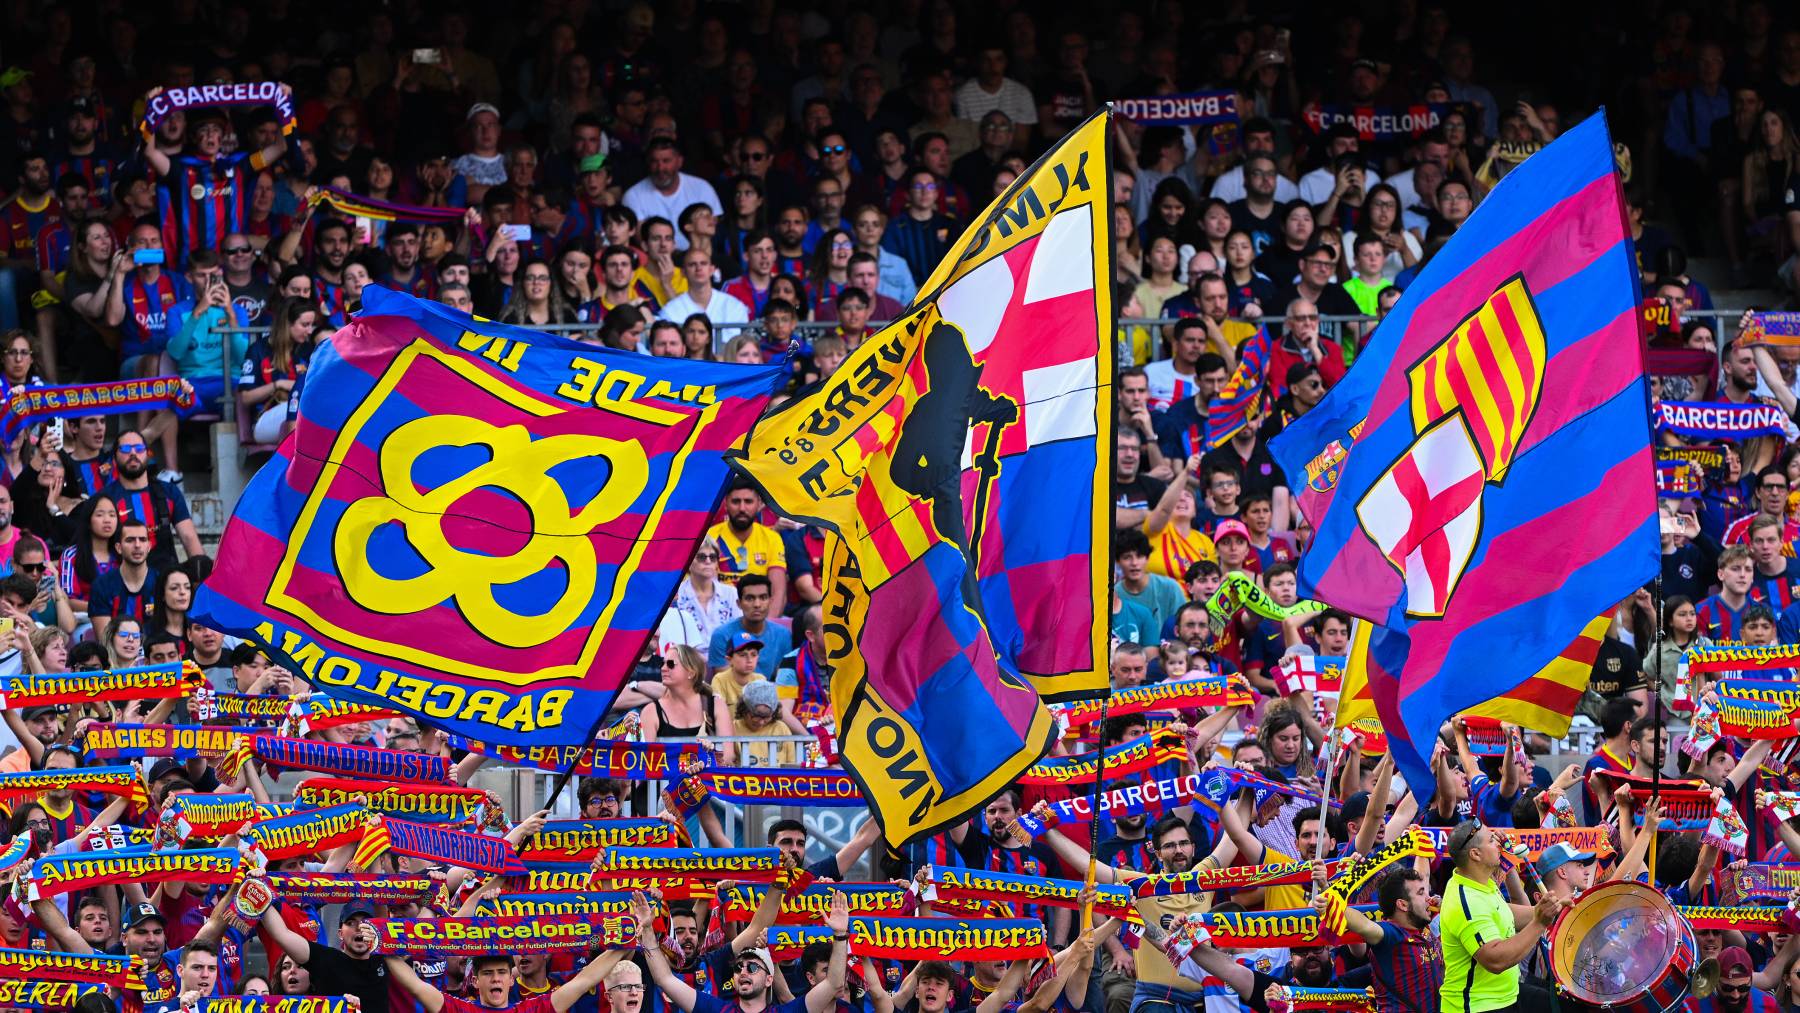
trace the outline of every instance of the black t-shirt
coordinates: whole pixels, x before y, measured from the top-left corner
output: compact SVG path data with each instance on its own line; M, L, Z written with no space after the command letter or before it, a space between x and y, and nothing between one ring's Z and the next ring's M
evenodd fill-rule
M1142 509L1149 509L1159 502L1167 487L1166 483L1148 476L1140 470L1131 482L1118 482L1115 478L1115 504L1120 507Z
M1614 638L1608 637L1603 639L1597 651L1589 686L1597 695L1610 700L1643 683L1641 667L1636 651Z
M1274 202L1267 217L1259 217L1250 209L1247 198L1231 202L1228 206L1233 229L1247 232L1251 236L1254 252L1260 255L1275 242L1280 231L1276 214L1281 205ZM1272 278L1279 286L1284 279Z
M310 973L313 993L321 995L356 994L361 1000L364 1013L389 1013L390 1007L386 965L381 957L358 959L328 946L315 943L309 946L309 957L303 964Z
M1323 287L1315 304L1320 316L1362 316L1362 310L1341 283L1330 283ZM1293 300L1305 297L1298 287L1292 284L1279 287L1275 303L1276 307L1275 313L1282 315ZM1321 320L1320 325L1320 335L1323 340L1342 343L1342 336L1345 325L1338 322L1328 322Z
M1207 454L1203 462L1202 470L1205 474L1216 465L1229 465L1240 472L1241 499L1259 494L1272 495L1274 488L1288 486L1285 474L1269 452L1264 441L1258 438L1247 461L1240 457L1233 444L1228 443Z
M243 286L227 283L233 305L241 311L243 319L264 323L263 314L273 294L273 285L266 279L253 276L249 282Z

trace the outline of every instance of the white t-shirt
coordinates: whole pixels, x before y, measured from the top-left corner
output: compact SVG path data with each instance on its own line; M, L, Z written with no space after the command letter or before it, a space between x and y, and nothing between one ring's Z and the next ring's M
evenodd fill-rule
M722 205L712 185L700 178L679 172L674 194L662 194L647 176L627 190L621 201L638 216L640 222L652 216L660 216L676 226L675 243L678 250L686 248L688 244L684 233L678 228L680 213L694 203L705 203L717 215L723 215Z
M1330 198L1335 182L1335 173L1328 167L1321 167L1303 176L1299 182L1298 189L1301 198L1314 205L1322 205ZM1381 177L1365 167L1363 190L1365 194L1382 181Z
M1240 163L1216 179L1210 196L1220 199L1228 203L1243 199L1246 194L1243 179L1243 167ZM1294 182L1282 175L1278 174L1274 199L1281 204L1296 199L1300 194Z
M1148 407L1154 411L1166 410L1173 404L1185 398L1192 397L1196 388L1196 381L1193 374L1181 374L1176 372L1172 358L1150 362L1145 368L1149 390Z
M491 156L481 156L470 153L459 156L452 164L453 171L471 183L490 186L495 186L505 183L507 179L503 156L499 154Z
M660 319L680 324L689 316L695 313L702 313L711 321L715 328L722 323L749 323L749 310L742 301L715 288L707 305L701 306L693 297L691 291L682 293L663 306L659 314ZM735 329L729 337L736 337Z
M958 118L977 122L990 111L998 109L1007 114L1015 125L1035 125L1038 121L1036 102L1030 90L1018 80L1003 78L998 92L991 94L984 90L977 79L971 79L956 91L954 98L954 110Z
M1390 252L1384 262L1383 275L1391 281L1406 267L1399 252ZM1404 245L1412 254L1416 262L1422 255L1422 247L1417 237L1403 228L1400 234ZM1355 245L1358 234L1354 229L1344 234L1345 254L1353 260Z

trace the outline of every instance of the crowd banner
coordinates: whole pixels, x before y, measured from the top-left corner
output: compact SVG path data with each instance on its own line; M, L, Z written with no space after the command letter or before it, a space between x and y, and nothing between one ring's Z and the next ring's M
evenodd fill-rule
M130 848L112 852L86 852L41 858L32 867L29 876L30 900L34 900L102 885L132 883L186 882L200 884L228 884L237 874L240 856L236 848L154 851L148 848Z
M557 915L579 915L628 914L632 900L632 893L625 891L596 892L582 891L549 893L510 893L479 901L475 915L483 917L537 917Z
M1046 752L1058 730L1043 702L1093 698L1107 693L1113 413L1108 407L1115 365L1109 138L1111 113L1104 108L1070 132L1013 182L948 250L903 316L861 344L831 377L760 423L735 464L757 482L776 511L829 532L821 572L826 657L839 754L892 845L966 818ZM870 621L870 616L911 616L902 623Z
M310 205L326 204L346 215L385 221L438 222L460 222L466 214L465 209L452 207L430 207L404 204L356 194L333 186L314 187L306 199Z
M1666 401L1658 403L1655 422L1658 430L1686 438L1739 441L1753 437L1767 435L1781 436L1785 434L1786 416L1779 407L1760 403L1751 404L1697 403Z
M1577 124L1504 178L1408 288L1351 370L1309 411L1272 440L1270 450L1285 473L1323 476L1297 490L1300 507L1315 528L1314 544L1300 561L1298 591L1363 619L1369 637L1361 667L1396 766L1408 784L1432 788L1429 755L1443 721L1522 686L1561 655L1593 621L1657 572L1660 556L1652 449L1643 424L1648 395L1642 355L1638 270L1631 258L1611 139L1602 113ZM1521 594L1518 572L1543 575ZM1494 657L1514 662L1496 674Z
M834 882L783 892L776 916L777 924L821 924L829 910L832 895L839 892L846 897L851 915L877 917L903 915L911 909L913 899L908 889L888 883L858 882ZM719 886L716 891L721 913L727 920L748 921L763 902L771 886L762 884L733 884Z
M1102 790L1099 796L1099 811L1109 818L1145 814L1157 816L1179 807L1203 803L1217 804L1205 794L1202 774L1194 773L1167 778L1143 778L1140 783ZM1088 823L1093 821L1092 792L1076 791L1067 798L1047 802L1053 818L1047 821L1033 813L1021 814L1019 825L1035 838L1051 827L1062 824Z
M272 891L283 899L317 905L328 905L360 900L378 904L398 904L429 901L439 887L439 882L428 876L397 875L343 872L298 872L294 873L269 873L264 878Z
M216 838L231 834L243 833L249 825L289 815L293 806L283 803L261 803L248 793L234 794L181 794L170 797L165 804L161 819L174 821L177 839L184 842L192 838Z
M1315 134L1322 134L1339 125L1348 125L1357 131L1359 138L1366 142L1412 140L1439 125L1450 106L1440 103L1422 103L1403 106L1391 106L1313 103L1302 109L1302 120Z
M476 741L464 736L451 736L451 747L473 751L500 761L560 772L572 771L575 776L613 778L625 780L673 780L678 776L684 764L690 762L710 765L717 761L711 749L699 743L647 743L623 741L598 741L592 745L572 746L526 746ZM603 731L598 738L607 738Z
M201 998L193 1008L194 1013L358 1013L361 1008L360 997L338 995L334 996L312 995L235 995Z
M83 767L0 773L0 805L12 810L20 802L33 799L46 792L61 790L101 793L127 799L141 811L148 808L148 796L141 772L132 766L115 765L102 767Z
M384 707L335 699L323 693L314 692L297 696L287 709L286 717L278 734L304 736L310 733L353 723L381 721L401 716L396 712Z
M657 624L707 527L728 473L722 454L741 440L788 369L643 356L485 320L372 285L359 315L312 359L294 430L244 490L219 551L243 563L214 573L195 594L194 620L252 640L334 699L386 708L476 740L527 746L586 745Z
M1217 124L1238 122L1237 93L1232 90L1205 90L1178 94L1160 95L1114 100L1112 106L1115 115L1131 120L1142 126L1209 126Z
M1036 904L1075 910L1081 909L1080 895L1087 885L1080 881L932 865L921 900L997 901L1017 907ZM1120 885L1098 885L1094 910L1104 915L1129 918L1134 916L1132 888Z
M284 135L292 134L298 125L291 93L286 85L273 81L255 81L154 88L147 97L140 132L146 144L154 143L156 131L167 118L177 111L206 107L249 108L273 106Z
M1724 672L1750 672L1778 670L1800 667L1800 645L1779 644L1762 646L1720 645L1691 648L1685 654L1689 672L1693 674Z
M766 883L774 881L782 872L780 850L771 848L722 849L611 848L605 850L592 868L596 881L643 876L666 876L706 881L729 880Z
M1739 930L1746 934L1790 932L1784 925L1783 915L1787 909L1782 906L1677 906L1677 910L1697 929Z
M1748 902L1771 902L1786 904L1796 887L1800 887L1800 862L1755 862L1727 872L1721 898L1727 905L1736 905ZM1760 800L1765 793L1758 792L1759 806Z
M935 960L1003 961L1046 958L1049 953L1044 922L1034 919L879 918L851 916L849 928L849 951L852 956L908 961Z
M109 760L126 760L150 757L166 757L183 760L201 757L221 757L231 754L244 732L240 729L223 726L117 724L96 722L87 727L83 740L86 754L96 759Z
M286 720L294 704L294 698L219 692L204 687L194 693L192 712L195 718L201 720L224 718L255 724L273 724Z
M493 797L485 790L440 784L389 784L359 781L345 778L315 777L297 784L294 794L295 802L305 806L324 808L355 802L373 811L426 823L436 824L474 822L485 807L489 812L488 825L497 825L504 817Z
M143 987L141 958L107 954L83 954L25 949L0 948L0 981L47 981L81 983L142 991Z
M158 409L185 410L195 405L193 392L180 377L155 377L94 384L14 387L8 395L0 419L0 439L9 444L34 423L47 418L120 414Z
M640 819L601 819L546 822L540 830L522 843L519 856L527 862L538 860L563 861L591 860L609 847L641 848L671 848L679 846L676 826L661 819Z
M1609 860L1615 853L1605 827L1575 827L1528 829L1491 827L1507 844L1522 843L1528 847L1528 860L1535 861L1541 857L1544 851L1558 843L1567 843L1578 851L1595 853L1602 858ZM1452 827L1413 828L1431 840L1436 854L1441 857L1447 854L1449 833Z
M1739 337L1748 343L1787 348L1800 347L1800 312L1786 311L1763 311L1750 314L1749 320Z
M268 863L357 843L363 839L368 810L358 804L349 804L325 809L305 811L271 819L260 819L242 832L242 839Z
M526 868L512 847L502 838L369 813L365 823L366 834L353 861L366 864L382 851L390 850L398 854L497 875L513 876L526 874ZM380 846L370 847L369 838L380 839Z
M1332 931L1322 926L1318 913L1312 908L1260 911L1206 912L1197 916L1197 922L1216 947L1245 949L1314 947L1354 942L1361 936ZM1374 911L1374 906L1355 905L1355 909L1367 914Z
M198 666L189 661L94 672L38 674L21 673L0 677L0 709L15 709L45 705L147 699L164 699L185 697L204 684L204 678Z
M523 954L587 950L592 943L618 950L636 945L637 923L627 914L612 914L599 918L581 914L504 917L452 917L421 919L371 918L377 937L376 952L386 955L433 955L469 957L498 953Z
M253 742L256 756L270 766L272 773L284 767L352 777L362 777L385 781L398 781L443 784L449 780L449 766L446 757L415 752L264 734L257 734Z
M1116 690L1112 694L1103 711L1115 717L1154 711L1183 710L1229 706L1250 706L1255 702L1247 683L1239 677L1209 674ZM1082 727L1098 723L1103 712L1102 703L1095 701L1082 701L1059 708L1058 712L1069 727Z
M104 985L50 980L26 980L21 977L0 981L0 1007L30 1009L67 1009L74 1006L80 999L90 994L103 992Z
M639 890L658 893L666 901L711 898L714 882L731 877L720 874L705 878L649 872L597 872L590 862L560 862L539 860L526 863L526 875L509 878L510 887L529 893L603 892Z
M1097 776L1108 779L1132 775L1162 764L1189 759L1186 744L1181 735L1168 731L1147 733L1104 749L1104 773L1099 773L1101 751L1061 757L1050 757L1033 764L1016 779L1018 784L1036 786L1091 785Z
M806 769L760 768L716 768L698 772L688 777L716 799L742 805L767 805L812 807L857 806L862 804L863 794L855 780L843 771Z

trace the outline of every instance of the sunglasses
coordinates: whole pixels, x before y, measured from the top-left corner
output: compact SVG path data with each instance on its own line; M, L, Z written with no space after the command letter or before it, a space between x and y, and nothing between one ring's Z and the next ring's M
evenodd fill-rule
M838 155L846 153L847 147L843 145L829 145L821 147L821 153L825 155Z
M18 564L18 569L24 572L31 573L41 573L45 571L46 564L42 562L37 563L24 563Z
M142 632L123 631L119 631L114 635L120 639L135 640L141 640L142 636Z
M676 662L672 659L664 659L661 667L666 670L673 669L676 667Z
M147 445L143 443L121 443L117 445L117 451L122 454L140 454L145 453L147 449Z
M749 152L744 155L746 160L754 162L759 162L767 160L770 156L765 152Z
M254 252L251 246L242 246L228 247L224 249L224 253L228 255L244 255Z

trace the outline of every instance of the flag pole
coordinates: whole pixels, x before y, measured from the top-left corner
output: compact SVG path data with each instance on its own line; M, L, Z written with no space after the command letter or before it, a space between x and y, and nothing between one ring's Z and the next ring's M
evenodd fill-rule
M1109 714L1111 690L1109 677L1108 694L1102 701L1096 767L1090 799L1089 859L1085 883L1087 889L1092 890L1097 882L1098 859L1097 855L1100 831L1100 814L1099 801L1104 774L1106 724ZM1081 907L1080 934L1085 935L1092 929L1094 904L1091 900Z
M1315 868L1321 868L1325 860L1325 848L1330 804L1333 792L1337 764L1341 750L1336 739L1336 723L1334 718L1331 729L1325 731L1324 749L1326 764L1326 776L1321 785L1321 796L1319 808L1317 846L1314 858Z
M1661 728L1663 722L1661 640L1663 633L1663 595L1662 578L1660 570L1654 580L1653 618L1657 656L1657 669L1656 684L1652 691L1652 704L1655 724L1658 730L1652 746L1653 767L1651 800L1658 799L1664 759L1661 746L1664 733ZM1646 856L1646 869L1651 888L1656 889L1658 838L1660 819L1652 827L1646 818L1646 830L1652 835Z

